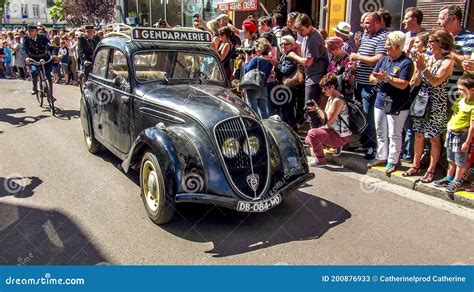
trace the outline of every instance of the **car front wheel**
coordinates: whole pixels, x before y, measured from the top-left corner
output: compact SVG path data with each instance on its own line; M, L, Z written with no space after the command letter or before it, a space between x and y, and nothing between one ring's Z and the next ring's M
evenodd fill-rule
M164 224L171 220L175 211L175 205L173 201L171 201L167 195L167 191L161 168L155 155L150 152L146 152L142 158L140 170L140 183L142 199L149 217L155 224Z

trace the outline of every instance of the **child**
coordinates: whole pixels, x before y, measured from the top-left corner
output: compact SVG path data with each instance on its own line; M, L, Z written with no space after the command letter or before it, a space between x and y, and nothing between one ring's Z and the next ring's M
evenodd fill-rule
M446 191L449 193L453 193L459 190L462 182L463 177L469 167L468 158L472 140L474 136L474 79L468 74L464 74L457 82L458 89L461 94L461 98L452 106L453 114L448 124L448 131L446 141L447 154L449 165L447 176L440 180L433 182L437 186L447 186Z
M12 54L10 48L5 40L4 42L3 40L4 55L5 53L6 57L4 57L5 69L5 77L6 79L10 79L11 77L11 68Z
M59 55L60 61L61 73L64 77L66 86L68 83L69 85L69 56L68 47L66 41L62 40L60 44Z

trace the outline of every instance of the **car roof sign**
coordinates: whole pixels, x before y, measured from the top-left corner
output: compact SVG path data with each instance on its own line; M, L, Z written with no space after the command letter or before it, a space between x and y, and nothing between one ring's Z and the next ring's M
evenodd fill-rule
M213 41L210 33L205 31L198 30L172 29L168 29L146 28L141 27L139 28L133 28L132 33L132 41L160 41L173 42L194 43L198 43L209 44Z

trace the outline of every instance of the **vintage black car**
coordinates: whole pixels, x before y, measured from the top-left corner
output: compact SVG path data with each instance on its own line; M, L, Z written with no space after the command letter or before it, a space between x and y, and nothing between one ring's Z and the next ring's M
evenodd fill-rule
M121 159L123 170L138 169L143 201L149 217L157 224L167 223L175 213L175 203L188 202L213 204L243 212L263 212L279 204L284 197L314 176L309 170L303 146L297 134L277 117L261 120L256 113L228 88L224 72L217 56L210 47L211 36L204 31L143 28L132 28L109 33L101 42L95 51L92 70L85 84L81 100L81 120L87 149L92 153L97 153L102 145Z

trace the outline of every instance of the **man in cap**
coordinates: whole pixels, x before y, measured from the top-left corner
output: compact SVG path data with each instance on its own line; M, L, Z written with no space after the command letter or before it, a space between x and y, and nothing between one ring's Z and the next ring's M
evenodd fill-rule
M34 61L38 62L42 59L45 60L49 60L50 56L49 54L50 42L46 36L38 33L38 29L36 25L28 26L28 35L24 36L22 41L23 45L23 49L27 58L33 59ZM37 81L40 68L38 66L30 64L30 70L33 78L33 88L32 93L33 95L37 93ZM50 83L50 87L52 91L51 75L52 69L52 64L53 63L49 62L44 65L47 78Z
M77 51L80 64L83 66L85 61L92 62L95 49L100 41L100 38L95 34L95 30L94 26L90 25L85 25L85 33L78 38Z
M350 38L352 38L353 34L351 31L351 26L349 23L345 22L339 22L339 23L336 28L333 28L337 37L339 37L343 39L344 43L343 49L344 49L346 53L350 55L352 53L357 52L357 50L354 41Z

